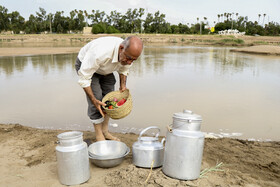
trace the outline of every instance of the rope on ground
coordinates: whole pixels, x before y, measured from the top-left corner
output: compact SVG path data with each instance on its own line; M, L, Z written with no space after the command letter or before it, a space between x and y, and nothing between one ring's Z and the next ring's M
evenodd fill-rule
M151 167L150 172L145 182L146 183L147 183L150 177L151 177L153 165L154 163L154 159L151 164Z

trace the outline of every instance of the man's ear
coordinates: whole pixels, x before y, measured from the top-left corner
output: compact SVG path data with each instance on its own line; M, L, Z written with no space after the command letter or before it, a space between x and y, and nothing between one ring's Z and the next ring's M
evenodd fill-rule
M124 49L124 45L122 44L120 44L119 49Z

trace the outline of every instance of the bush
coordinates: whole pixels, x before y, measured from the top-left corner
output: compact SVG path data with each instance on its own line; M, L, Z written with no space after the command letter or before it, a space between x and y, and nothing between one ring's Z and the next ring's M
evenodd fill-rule
M92 29L91 33L92 32L94 34L105 33L106 29L107 28L103 28L105 27L101 24L93 24Z
M114 27L112 26L108 26L107 29L106 29L108 34L115 33L120 33L120 31Z

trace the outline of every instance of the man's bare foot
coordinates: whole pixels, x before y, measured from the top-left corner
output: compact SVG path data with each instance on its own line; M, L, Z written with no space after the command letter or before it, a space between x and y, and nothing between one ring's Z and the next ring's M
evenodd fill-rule
M96 141L101 141L105 140L105 138L103 134L96 134Z
M114 136L108 132L103 132L103 134L105 138L105 139L110 140L120 141L120 139Z

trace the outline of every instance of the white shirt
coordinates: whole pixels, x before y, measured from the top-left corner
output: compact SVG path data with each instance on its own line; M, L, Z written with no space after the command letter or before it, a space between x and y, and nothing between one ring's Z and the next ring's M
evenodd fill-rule
M78 57L81 62L81 66L78 72L79 78L78 82L82 87L86 87L90 86L91 82L91 78L95 72L102 75L106 75L112 73L116 71L120 74L126 75L127 76L129 72L129 68L133 65L123 65L118 61L118 57L119 47L124 40L118 37L100 37L102 38L95 39L84 46L79 52Z

